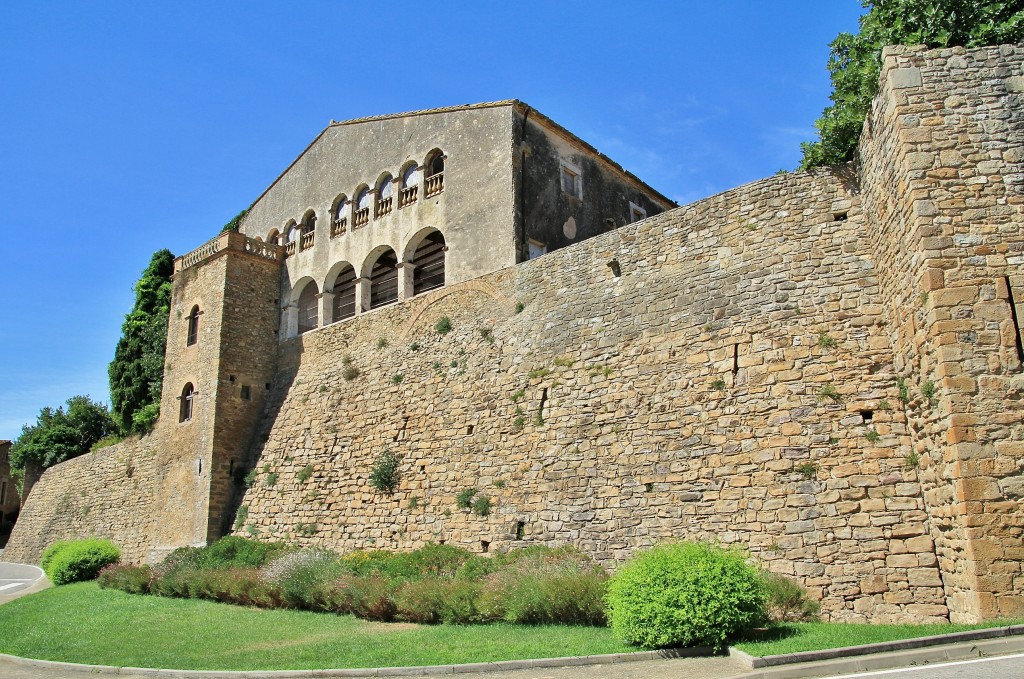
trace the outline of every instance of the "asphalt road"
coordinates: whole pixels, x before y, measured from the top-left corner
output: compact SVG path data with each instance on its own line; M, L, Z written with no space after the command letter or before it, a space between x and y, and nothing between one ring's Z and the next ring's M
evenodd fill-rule
M898 669L833 676L824 679L1019 679L1024 676L1024 653L1015 655L931 664Z
M43 571L35 566L0 562L0 603L3 597L10 597L15 594L30 587L37 581L43 577Z

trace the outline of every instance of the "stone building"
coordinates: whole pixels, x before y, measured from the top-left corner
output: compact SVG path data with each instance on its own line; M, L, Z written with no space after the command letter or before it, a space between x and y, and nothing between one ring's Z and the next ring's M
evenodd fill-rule
M9 455L12 442L7 440L0 440L0 546L4 545L18 514L20 506L20 499L16 487L15 480L12 476L9 461Z
M558 124L522 102L514 100L332 122L252 205L238 230L247 236L285 246L282 334L286 338L449 284L475 278L674 207L672 202Z
M799 579L833 621L967 621L1024 614L1024 351L1019 320L1024 312L1024 45L969 49L886 48L878 95L864 125L857 164L770 177L679 208L521 102L504 102L331 124L254 204L239 226L176 261L160 419L153 433L47 469L24 507L5 557L31 562L52 539L90 534L109 535L134 560L157 559L169 549L234 533L334 549L409 549L435 541L485 553L531 544L575 545L612 567L646 546L668 539L705 538L743 547L761 566ZM368 478L384 450L401 459L395 493L376 492ZM489 513L461 510L455 498L469 490L489 499Z

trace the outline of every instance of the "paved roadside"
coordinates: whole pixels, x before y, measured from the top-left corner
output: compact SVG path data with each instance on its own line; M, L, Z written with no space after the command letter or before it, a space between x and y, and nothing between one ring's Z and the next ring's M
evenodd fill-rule
M0 605L19 597L52 586L46 578L42 570L36 566L4 562L0 562Z

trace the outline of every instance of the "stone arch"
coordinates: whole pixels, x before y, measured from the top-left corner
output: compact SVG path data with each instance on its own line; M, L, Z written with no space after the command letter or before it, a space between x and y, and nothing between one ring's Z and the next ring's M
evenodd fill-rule
M515 306L515 300L498 287L478 279L459 283L445 288L435 294L417 301L414 306L400 334L400 341L405 341L412 337L413 332L424 315L450 295L462 293L478 293L493 299L498 308L504 309L508 314L512 314Z
M298 226L294 219L289 219L282 230L282 233L285 237L285 243L291 243L298 239L299 234L298 230Z
M379 217L390 213L393 209L394 177L388 172L384 172L377 180L375 184L376 205L375 216Z
M420 165L414 160L407 160L401 167L399 175L402 188L406 188L417 185L419 182Z
M323 291L333 294L331 323L355 316L357 307L356 288L357 273L353 265L346 261L342 261L333 265L324 280Z
M433 227L426 227L417 232L407 243L403 256L403 261L413 267L412 278L412 294L417 295L444 286L445 282L446 258L447 246L443 234L437 229Z
M365 282L364 287L368 292L364 300L366 309L372 309L396 302L398 298L398 260L394 249L387 245L380 245L369 253L362 266L361 277Z
M365 183L359 185L353 195L355 196L355 205L356 209L362 209L370 206L371 199L369 186Z
M266 238L266 242L271 243L276 245L279 244L279 240L281 233L277 228L273 228L268 234Z
M303 215L301 222L301 234L305 235L314 231L315 229L317 217L315 210L309 208Z
M319 312L318 314L319 292L316 282L312 278L307 276L300 279L292 289L291 300L296 307L297 313L297 331L299 335L308 332L318 327Z
M445 164L446 156L440 148L435 148L426 154L423 166L425 176L430 177L436 174L443 173Z

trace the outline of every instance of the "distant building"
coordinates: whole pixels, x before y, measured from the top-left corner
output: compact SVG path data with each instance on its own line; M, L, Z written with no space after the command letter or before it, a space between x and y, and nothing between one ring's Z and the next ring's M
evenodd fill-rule
M12 476L9 461L9 455L12 444L10 440L0 440L0 545L6 542L6 537L10 532L17 517L20 506L20 499L15 482Z

